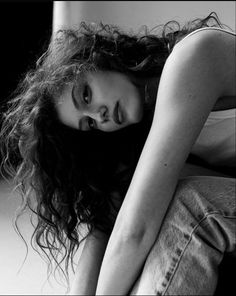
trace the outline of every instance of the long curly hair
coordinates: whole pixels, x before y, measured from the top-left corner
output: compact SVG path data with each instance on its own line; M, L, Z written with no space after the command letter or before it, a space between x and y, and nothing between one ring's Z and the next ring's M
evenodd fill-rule
M142 33L126 33L116 26L100 24L89 24L82 22L77 30L61 30L51 39L48 49L38 60L34 69L28 72L17 88L3 113L1 135L2 172L14 179L15 185L22 197L22 205L15 221L16 225L20 215L28 208L36 215L37 220L31 242L32 246L39 247L47 257L49 262L49 271L55 263L55 269L62 272L68 280L68 268L71 263L73 269L73 258L81 242L96 228L109 235L112 231L117 213L127 190L151 124L149 117L145 115L142 122L113 133L103 133L98 131L84 132L78 131L65 126L59 121L53 104L67 83L75 82L79 74L89 71L105 70L116 71L139 78L160 77L165 63L175 44L189 33L199 28L212 26L223 27L215 13L212 13L203 19L197 19L188 23L182 29L176 20L169 22L163 26L159 36L146 28ZM87 226L87 234L81 234L81 226Z

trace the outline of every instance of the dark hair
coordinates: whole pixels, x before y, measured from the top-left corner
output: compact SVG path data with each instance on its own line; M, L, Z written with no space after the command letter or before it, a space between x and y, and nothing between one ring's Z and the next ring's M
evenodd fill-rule
M118 27L111 25L81 23L78 30L61 30L52 38L48 49L37 62L35 69L29 71L14 93L14 98L9 101L2 123L1 138L2 165L3 169L10 177L14 177L15 184L22 196L21 214L27 207L38 216L33 235L35 246L39 246L49 259L49 267L54 261L59 269L68 277L68 267L82 240L95 228L110 234L122 200L119 200L119 206L116 206L117 196L124 197L149 130L151 123L146 115L141 123L113 133L92 132L81 132L65 126L59 122L54 106L54 101L61 92L66 83L75 81L78 74L86 71L107 70L122 72L129 76L140 78L160 76L166 60L174 46L178 42L187 34L199 28L210 26L222 26L215 13L211 13L207 18L194 20L181 29L177 22L172 21L163 26L161 35L159 36L146 29L143 34L125 33ZM80 229L81 225L87 225L88 229L87 235L80 235ZM61 268L61 262L65 262L65 269Z

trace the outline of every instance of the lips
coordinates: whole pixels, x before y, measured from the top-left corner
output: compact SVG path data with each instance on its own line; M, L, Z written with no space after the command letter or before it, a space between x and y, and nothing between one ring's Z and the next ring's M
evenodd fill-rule
M118 125L122 124L122 116L119 104L119 102L117 102L115 106L113 114L113 118L116 124L120 124Z

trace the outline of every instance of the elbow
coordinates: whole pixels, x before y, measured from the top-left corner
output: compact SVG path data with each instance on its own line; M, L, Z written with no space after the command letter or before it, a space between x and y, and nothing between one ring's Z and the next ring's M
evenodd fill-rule
M139 244L144 240L145 235L145 231L142 229L136 230L132 230L134 229L130 230L124 229L121 234L122 238L125 242L131 242Z
M154 233L154 228L150 227L149 223L144 223L146 222L141 223L141 219L138 220L140 221L135 221L131 219L128 220L123 217L123 219L120 215L116 221L116 224L113 230L113 234L112 236L118 241L125 245L131 245L137 248L139 247L143 248L148 247L153 244L155 237L156 237Z
M139 231L135 231L127 232L122 237L120 241L122 243L118 244L119 252L123 252L123 250L130 250L132 255L135 254L140 258L144 255L145 257L152 247L154 242L150 237L148 233L148 232L143 229Z
M131 245L137 248L142 247L140 248L149 247L152 242L150 239L149 233L145 227L132 227L130 228L126 226L127 227L120 227L119 231L118 236L119 237L121 242L125 245Z

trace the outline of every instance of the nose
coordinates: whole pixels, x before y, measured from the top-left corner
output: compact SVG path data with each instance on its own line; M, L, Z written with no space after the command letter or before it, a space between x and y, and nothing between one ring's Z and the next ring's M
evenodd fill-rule
M85 115L89 117L90 117L98 122L103 123L101 122L107 121L109 117L108 114L108 108L105 106L101 106L101 107L94 111L89 112L85 112L84 116Z

